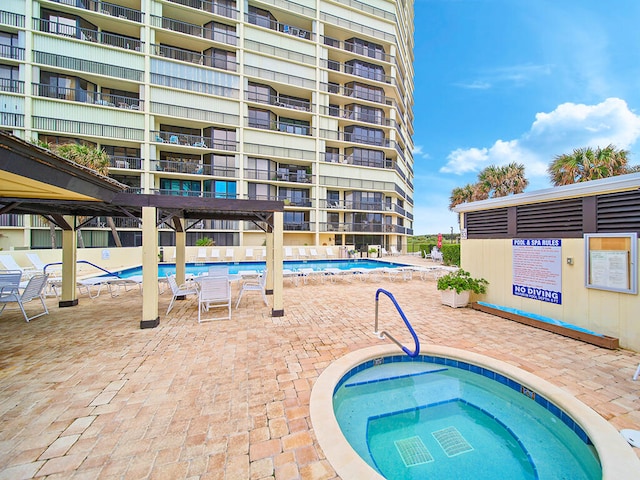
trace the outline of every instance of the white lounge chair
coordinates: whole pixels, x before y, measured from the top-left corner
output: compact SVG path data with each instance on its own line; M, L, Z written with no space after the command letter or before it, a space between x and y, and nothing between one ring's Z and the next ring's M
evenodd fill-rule
M400 255L400 252L395 248L397 247L393 246L394 245L390 246L391 254L392 256L396 256Z
M219 261L220 259L220 250L215 248L211 250L211 259L214 261Z
M235 308L237 309L245 291L258 291L260 292L265 303L268 307L268 302L266 297L265 290L267 271L267 269L265 269L257 280L248 280L244 281L241 287L240 293Z
M168 273L167 279L173 295L169 305L166 313L168 314L172 308L175 301L178 297L189 295L198 295L199 293L198 288L196 284L186 284L178 285L174 275Z
M44 291L47 284L48 275L44 274L36 274L30 278L23 292L21 294L18 289L13 288L9 290L3 290L0 296L0 315L4 310L9 303L17 303L24 317L27 322L34 319L49 313L44 298ZM24 304L35 299L40 299L44 311L32 316L28 316L25 310Z
M318 252L315 248L310 248L310 257L313 259L318 259L320 258Z
M26 253L27 257L32 264L35 269L42 273L46 273L52 276L58 276L61 274L62 266L60 265L51 265L46 269L47 265L42 261L37 253Z
M195 259L196 262L206 262L208 258L207 252L207 248L206 247L204 248L199 248L196 256Z
M234 259L234 249L232 248L227 248L225 252L225 259L228 260L233 261Z
M327 259L328 258L332 258L336 256L331 247L327 247L326 250Z
M5 269L9 270L16 271L16 270L21 271L24 276L30 277L38 272L32 267L24 267L20 266L12 256L7 254L2 254L0 257L0 262L4 265Z
M308 257L308 256L304 247L299 247L298 250L298 255L300 259L307 259Z
M291 247L284 247L284 253L285 259L293 259L294 257L294 255Z
M253 248L246 248L245 251L245 259L248 260L252 260L254 259L254 255Z
M203 320L216 320L231 319L231 294L229 281L227 277L219 276L211 276L206 278L202 278L200 282L198 306L198 320L199 324ZM219 316L207 318L202 318L202 312L206 312L215 308L227 308L226 316Z

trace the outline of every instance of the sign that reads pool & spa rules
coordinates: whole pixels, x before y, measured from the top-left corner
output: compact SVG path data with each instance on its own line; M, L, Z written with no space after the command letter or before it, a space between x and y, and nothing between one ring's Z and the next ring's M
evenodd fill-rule
M556 304L562 304L561 286L562 256L560 239L512 239L513 253L513 280L512 291L513 295L524 297Z

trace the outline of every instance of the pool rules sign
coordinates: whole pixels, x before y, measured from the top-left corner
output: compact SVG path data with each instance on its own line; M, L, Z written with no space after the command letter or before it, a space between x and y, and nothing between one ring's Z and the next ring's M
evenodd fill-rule
M513 295L524 297L556 304L562 304L562 296L561 292L562 280L561 276L562 264L561 239L512 239L513 255L513 280L512 291Z

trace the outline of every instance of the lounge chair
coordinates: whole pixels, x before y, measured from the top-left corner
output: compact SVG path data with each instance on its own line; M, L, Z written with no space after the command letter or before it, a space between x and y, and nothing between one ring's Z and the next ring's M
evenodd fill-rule
M234 257L234 249L230 248L227 248L225 254L225 259L233 261Z
M218 308L226 308L227 312L226 316L209 317L203 320L213 320L231 319L231 294L229 281L227 277L217 276L211 276L200 279L200 284L198 300L198 322L203 321L202 312L207 312L211 309Z
M268 302L266 297L265 290L267 272L266 268L262 273L257 280L248 280L244 281L241 287L240 293L235 308L237 309L245 291L258 291L260 292L265 303L268 307Z
M319 257L319 255L316 249L314 248L310 248L310 257L313 259L318 259Z
M252 260L254 259L254 255L253 248L246 248L245 251L245 259L248 260Z
M397 250L395 246L391 246L390 248L392 257L393 256L397 256L400 255L400 252Z
M91 298L97 298L100 294L103 287L108 284L109 281L119 280L119 277L113 276L102 276L98 277L95 277L83 279L76 282L76 285L80 294L87 294ZM97 287L97 291L95 293L92 291L93 287Z
M299 247L298 250L300 259L304 259L308 258L308 256L304 247Z
M207 248L199 248L195 260L197 262L206 262L208 258L207 253Z
M140 275L130 277L126 278L119 278L108 280L106 283L108 287L111 297L115 297L119 296L121 287L126 293L129 289L138 287L140 294L142 294L142 276Z
M18 289L14 288L3 290L0 296L0 315L4 310L9 303L17 303L24 317L27 322L34 319L49 313L44 298L44 291L47 284L48 275L44 274L36 274L30 278L23 292L21 294ZM24 304L35 299L40 299L44 311L32 316L28 316L25 310Z
M199 291L196 284L191 284L187 283L180 285L177 284L176 280L174 275L168 273L167 279L173 295L169 305L166 313L168 314L172 308L175 301L179 297L183 297L187 295L199 295Z
M220 250L218 249L212 249L211 252L211 259L214 261L219 261L220 259Z
M331 247L327 247L326 250L326 252L327 258L331 258L336 256Z
M216 266L212 266L208 268L208 277L223 277L228 278L229 276L229 269L227 266L217 265Z
M284 251L285 259L294 259L294 255L291 247L284 247Z
M387 256L390 255L388 251L385 249L387 248L381 247L381 251L383 256Z
M62 267L60 264L56 265L46 264L42 261L37 253L27 253L26 255L27 257L34 267L34 268L40 272L49 274L55 276L61 275Z
M6 254L2 254L0 257L0 262L4 265L5 269L15 271L17 270L23 272L21 273L27 277L30 277L38 272L32 267L21 267L11 255Z

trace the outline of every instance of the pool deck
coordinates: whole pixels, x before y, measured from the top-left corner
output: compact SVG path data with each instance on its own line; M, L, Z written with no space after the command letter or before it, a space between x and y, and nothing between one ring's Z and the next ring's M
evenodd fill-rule
M413 280L339 281L335 283L301 282L297 287L285 280L284 317L272 318L258 293L248 292L230 320L198 324L195 300L179 301L168 316L164 316L171 295L160 295L160 326L140 331L141 298L136 288L115 298L104 292L95 300L82 295L78 307L58 309L56 299L48 299L51 314L26 323L18 310L4 311L0 318L0 480L45 477L52 479L162 479L315 480L339 478L319 447L310 421L309 402L314 381L331 362L354 350L389 343L372 335L376 288L389 289L415 327L422 343L458 348L490 356L537 375L573 395L600 414L617 429L640 429L640 382L630 380L640 361L640 352L604 349L468 308L456 309L441 305L434 279L422 280L415 274ZM380 317L384 329L402 333L401 319L381 296ZM422 265L434 265L428 260L402 255L391 260ZM412 347L409 334L400 333L398 337Z

